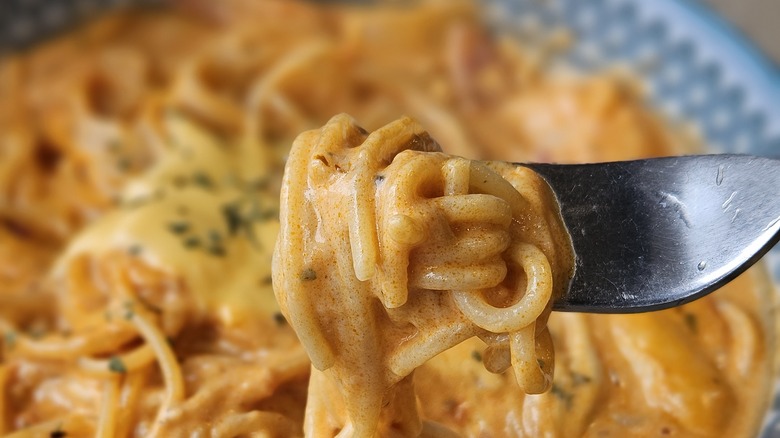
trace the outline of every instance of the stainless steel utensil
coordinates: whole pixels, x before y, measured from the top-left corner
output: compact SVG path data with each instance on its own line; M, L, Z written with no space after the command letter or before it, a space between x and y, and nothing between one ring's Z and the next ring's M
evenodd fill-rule
M601 313L630 313L658 310L684 304L716 290L752 265L780 239L780 160L742 155L700 155L581 165L519 164L535 170L550 184L560 203L563 219L571 234L576 256L576 270L568 292L554 302L554 310Z

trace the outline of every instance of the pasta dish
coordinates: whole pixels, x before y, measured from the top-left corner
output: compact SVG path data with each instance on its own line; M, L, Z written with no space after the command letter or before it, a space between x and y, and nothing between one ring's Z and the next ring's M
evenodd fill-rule
M573 268L569 242L550 191L532 171L489 160L571 162L616 160L694 151L696 138L646 107L637 84L615 73L581 76L548 68L550 47L534 47L491 31L474 3L457 1L363 7L275 0L211 2L190 0L165 8L127 11L108 16L0 62L0 437L324 437L749 436L755 433L770 396L774 323L755 268L719 291L681 308L641 315L595 315L550 313L549 301L564 288Z

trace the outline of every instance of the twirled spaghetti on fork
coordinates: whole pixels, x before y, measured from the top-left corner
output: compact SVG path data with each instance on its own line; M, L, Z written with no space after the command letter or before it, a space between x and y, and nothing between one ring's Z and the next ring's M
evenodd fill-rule
M274 259L274 281L277 300L313 361L305 431L308 436L330 436L334 429L342 437L373 437L380 423L406 436L418 436L423 428L417 412L412 372L428 360L469 338L479 336L488 344L483 360L487 369L500 374L511 366L521 388L528 393L543 393L551 387L554 362L552 340L546 325L554 294L564 291L573 270L573 253L553 195L542 179L528 169L501 163L484 163L446 155L414 120L404 117L369 134L344 113L331 119L322 129L301 134L293 144L283 180L280 217L281 228Z

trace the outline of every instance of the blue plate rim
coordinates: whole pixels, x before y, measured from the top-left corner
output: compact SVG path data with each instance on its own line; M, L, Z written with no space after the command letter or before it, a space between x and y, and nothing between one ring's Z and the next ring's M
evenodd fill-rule
M668 30L672 35L671 41L696 40L706 62L731 63L737 65L730 72L739 71L739 80L732 78L726 81L732 83L749 81L751 85L748 90L746 110L767 114L767 133L776 138L780 138L780 67L755 45L753 41L734 25L701 0L650 0L648 1L630 1L637 7L642 10L644 15L662 22L685 22L684 26L669 26Z

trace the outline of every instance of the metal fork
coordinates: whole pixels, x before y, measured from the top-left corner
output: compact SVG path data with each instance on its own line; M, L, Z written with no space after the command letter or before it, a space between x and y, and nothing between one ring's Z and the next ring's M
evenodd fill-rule
M554 301L554 310L601 313L630 313L658 310L684 304L712 292L736 277L763 256L780 238L780 160L744 155L700 155L581 165L523 164L540 174L554 190L560 204L563 218L572 238L576 259L576 270L567 293Z

